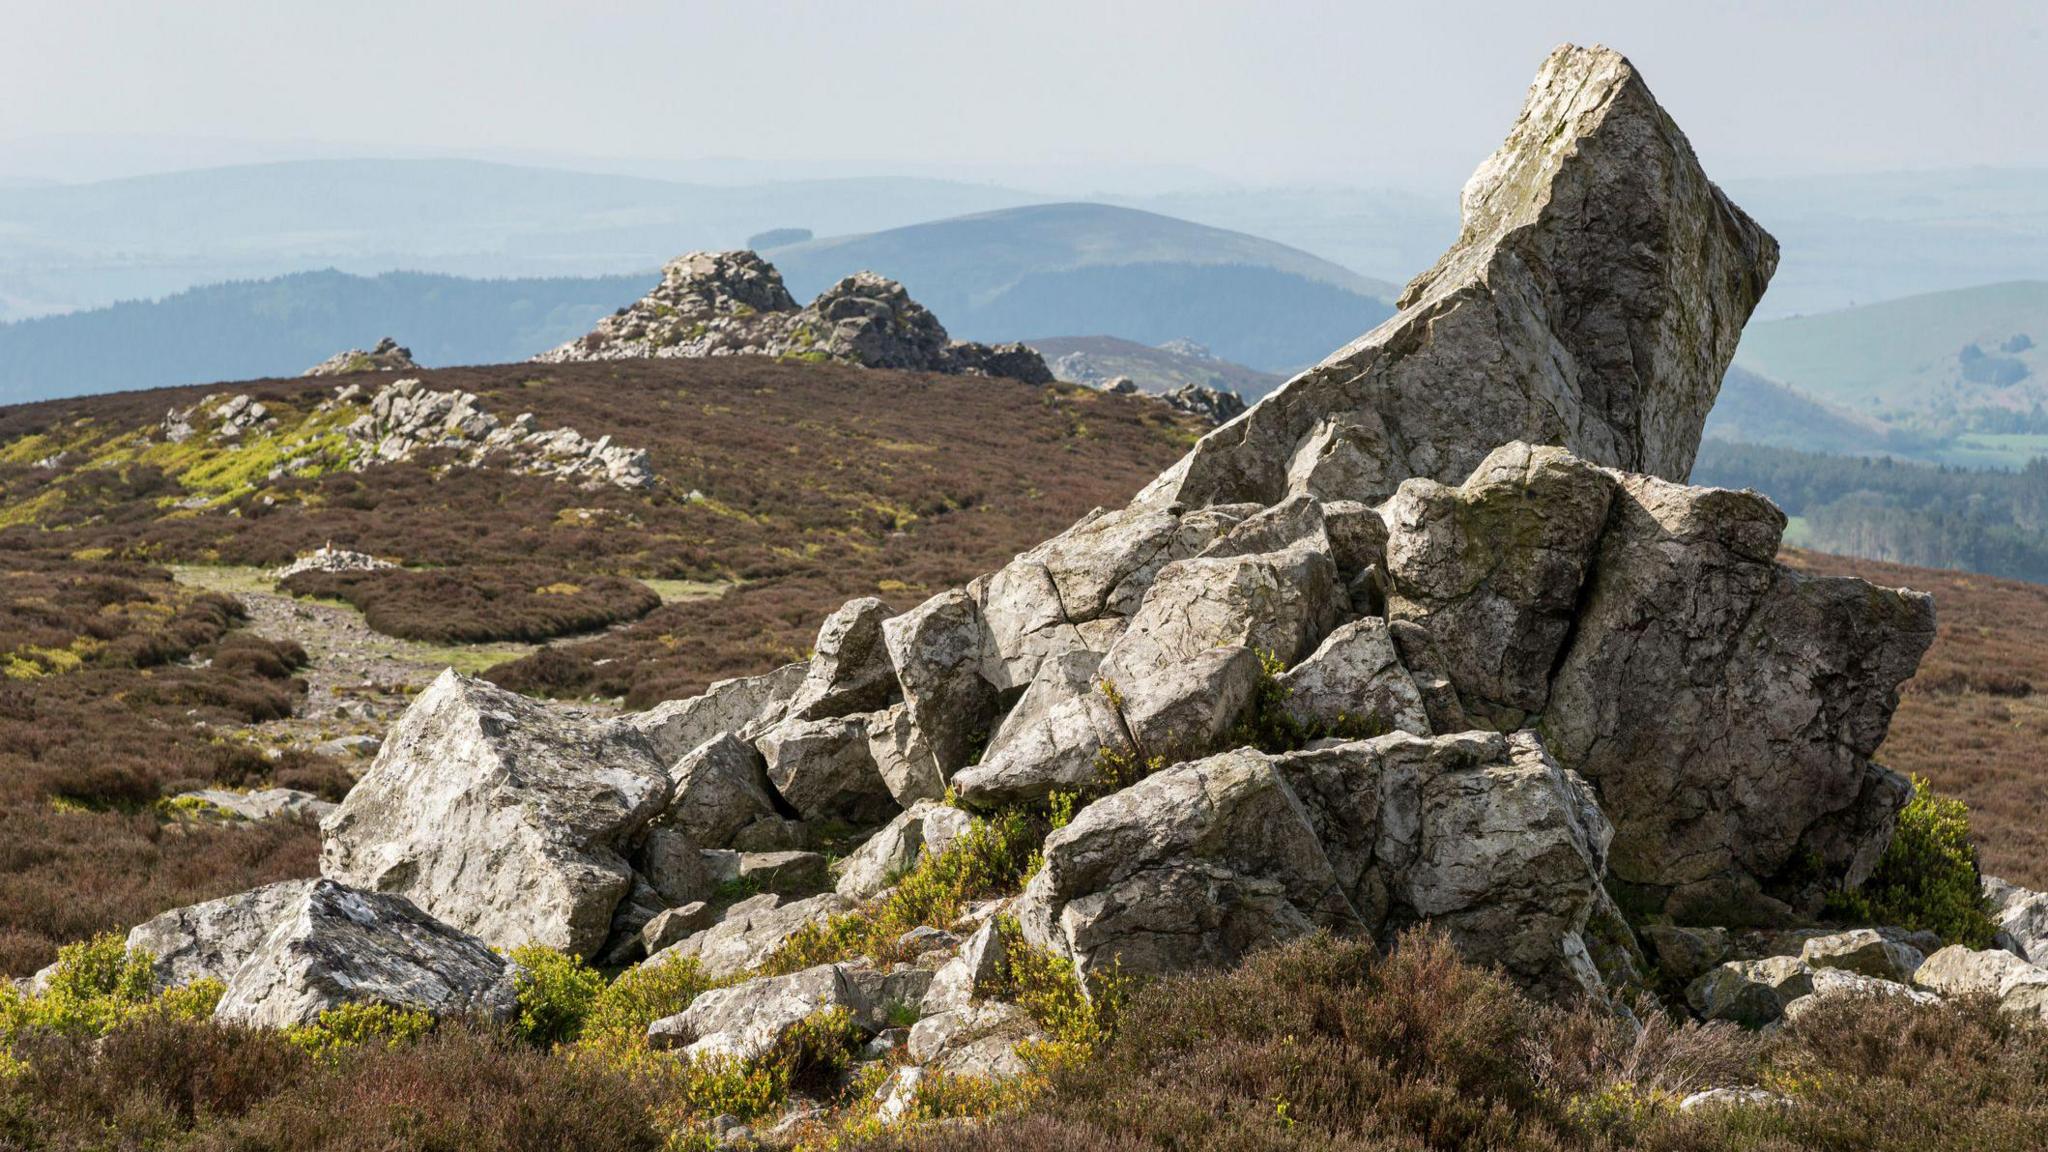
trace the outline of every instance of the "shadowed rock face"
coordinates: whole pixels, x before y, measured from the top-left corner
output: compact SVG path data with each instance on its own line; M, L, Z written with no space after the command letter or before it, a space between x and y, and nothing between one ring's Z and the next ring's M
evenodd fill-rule
M1509 440L1564 446L1588 461L1683 482L1689 475L1700 433L1743 325L1777 266L1777 244L1710 183L1685 139L1626 59L1608 49L1564 47L1547 59L1507 140L1468 182L1463 195L1464 228L1458 243L1402 294L1400 313L1209 436L1146 493L1148 503L1272 503L1294 492L1377 503L1410 476L1457 484L1494 446Z

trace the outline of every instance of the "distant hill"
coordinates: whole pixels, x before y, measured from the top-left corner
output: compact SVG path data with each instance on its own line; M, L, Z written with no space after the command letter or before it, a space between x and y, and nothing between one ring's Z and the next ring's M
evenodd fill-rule
M996 186L914 178L866 178L712 185L459 160L305 160L204 169L72 185L0 189L0 320L157 297L198 285L330 267L363 274L405 269L484 277L621 274L651 268L691 248L737 248L751 235L778 228L808 228L821 235L865 231L1041 200L1036 194Z
M989 341L1045 338L1079 332L1098 332L1153 346L1177 338L1197 339L1220 356L1265 371L1288 371L1314 362L1391 314L1392 285L1365 277L1308 253L1257 237L1133 209L1101 204L1071 203L1006 209L860 235L823 238L766 252L800 299L857 270L870 269L896 279L940 316L954 337Z
M202 381L294 375L343 349L369 347L381 336L392 335L411 348L419 361L432 366L517 361L588 330L599 318L643 294L658 274L616 277L486 280L408 273L361 277L330 270L196 288L159 301L120 303L109 308L0 325L0 404Z
M1856 410L1911 414L1938 414L1951 408L2009 404L2017 394L2048 397L2048 280L2008 282L1891 300L1839 311L1752 324L1745 333L1736 362L1824 399Z
M1921 443L1911 434L1870 417L1839 408L1738 366L1729 369L1704 429L1705 438L1812 452L1852 455L1887 452L1910 456Z
M1127 376L1143 391L1162 394L1190 384L1233 392L1249 401L1260 398L1284 381L1283 376L1261 372L1207 353L1197 345L1183 343L1177 347L1156 347L1109 336L1043 338L1028 342L1047 360L1057 378L1096 385L1117 376Z

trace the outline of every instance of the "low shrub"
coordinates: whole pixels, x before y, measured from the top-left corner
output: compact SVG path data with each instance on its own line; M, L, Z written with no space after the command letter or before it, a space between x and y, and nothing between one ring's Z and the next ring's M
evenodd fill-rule
M286 1038L297 1047L318 1059L333 1062L349 1050L374 1041L393 1046L416 1040L433 1030L435 1019L424 1011L403 1009L380 1003L348 1003L323 1011L314 1023L284 1030Z
M512 563L496 566L425 569L398 568L341 572L305 571L289 577L281 587L296 595L343 600L360 609L371 628L397 638L437 643L538 642L640 618L661 605L660 597L642 583L620 576L572 573L547 565Z
M1893 837L1869 880L1857 891L1838 894L1831 902L1830 913L1845 919L1934 932L1945 941L1982 949L1990 946L1997 932L1982 890L1982 880L1971 835L1969 810L1961 801L1936 795L1925 778L1913 777L1913 797L1901 813Z
M1037 849L1045 833L1044 818L1018 808L975 819L945 853L923 856L886 895L857 910L808 925L793 934L763 965L763 972L785 973L863 955L884 963L899 958L899 938L917 926L949 927L958 921L971 901L1017 892L1037 864Z
M607 986L602 975L579 959L545 946L527 946L511 950L510 956L520 967L516 980L518 1011L515 1028L530 1041L545 1045L572 1042L579 1037L588 1018Z

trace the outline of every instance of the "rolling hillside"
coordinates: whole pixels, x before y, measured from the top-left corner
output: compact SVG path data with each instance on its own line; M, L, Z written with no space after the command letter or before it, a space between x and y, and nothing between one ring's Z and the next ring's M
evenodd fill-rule
M822 234L868 230L1030 202L1040 197L1002 187L913 178L870 178L711 185L468 161L363 159L302 161L203 169L83 184L0 189L0 320L158 296L225 280L271 277L326 266L367 274L402 269L485 277L621 274L655 267L692 248L731 248L764 229L798 225Z
M439 471L436 458L268 475L282 438L352 419L361 409L320 410L334 379L257 380L0 407L0 833L0 974L26 974L49 960L57 944L264 881L314 872L318 832L298 821L263 830L181 822L156 802L194 784L285 784L339 795L350 783L343 764L294 746L299 727L380 735L379 710L416 692L446 663L474 671L524 655L491 674L528 692L628 698L636 708L801 656L824 615L851 597L874 594L903 609L1000 564L1098 506L1119 502L1184 451L1197 426L1159 403L1089 390L732 357L450 369L421 373L426 388L470 392L484 409L645 449L656 480L648 490L591 489L494 466ZM485 602L483 639L507 638L506 588L557 601L605 575L664 589L663 604L616 631L538 649L475 642L416 649L426 669L393 666L392 635L445 624L453 605ZM322 588L368 606L364 614L280 596L265 570L328 542L412 564L383 573L383 588ZM212 392L248 394L279 424L227 441L166 439L158 421ZM335 613L349 627L339 644L294 632ZM222 592L275 610L253 618Z
M1928 419L1977 408L2024 408L2022 401L2048 396L2048 356L2040 346L2048 340L2048 280L2008 282L1892 300L1834 312L1755 323L1746 331L1736 362L1835 404L1861 412Z
M1093 331L1154 346L1175 339L1196 339L1222 357L1265 371L1287 371L1314 362L1389 315L1394 286L1361 276L1316 256L1263 239L1147 212L1101 204L1032 205L860 235L823 238L766 252L801 299L862 268L892 276L941 316L956 338L998 341L1049 337Z
M223 379L294 375L346 347L366 348L387 334L408 345L425 364L501 363L518 360L587 331L597 319L642 294L658 275L485 281L409 272L362 277L329 270L195 288L154 302L129 302L102 309L0 325L0 404Z

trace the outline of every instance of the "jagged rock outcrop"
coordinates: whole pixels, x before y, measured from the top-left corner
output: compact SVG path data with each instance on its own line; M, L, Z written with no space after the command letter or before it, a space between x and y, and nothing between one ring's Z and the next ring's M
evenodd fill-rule
M306 377L339 376L373 372L416 371L422 367L413 360L411 350L397 344L393 337L383 337L372 350L350 349L340 353L303 372Z
M349 1003L376 1003L441 1015L470 1015L504 1019L516 1010L515 967L479 940L428 916L402 897L355 890L328 880L309 882L278 915L274 926L230 979L213 1016L220 1021L258 1027L282 1027L315 1022L323 1011Z
M1530 984L1560 993L1600 986L1580 935L1600 888L1608 829L1586 784L1548 759L1532 737L1473 734L1426 739L1400 734L1275 757L1243 749L1172 768L1091 805L1045 842L1045 866L1025 890L1018 915L1028 940L1070 958L1085 976L1113 962L1129 973L1155 973L1230 962L1263 944L1313 931L1383 934L1426 918L1447 931L1469 956L1501 965Z
M1293 492L1377 503L1411 476L1460 483L1495 445L1511 440L1566 446L1588 461L1681 481L1688 476L1705 418L1743 325L1777 265L1776 242L1710 183L1685 138L1626 59L1611 50L1566 46L1547 59L1508 138L1465 185L1459 242L1402 293L1398 314L1209 436L1147 492L1149 504L1274 503Z
M1018 343L995 345L952 341L936 317L895 282L866 271L839 280L805 307L799 308L774 267L752 251L688 253L665 266L662 283L640 301L601 321L593 332L534 358L546 362L662 357L753 355L846 363L864 367L1004 377L1031 384L1051 384L1053 377L1039 353Z
M273 581L281 582L298 573L312 571L333 573L338 572L371 571L395 567L394 563L362 552L335 548L330 544L325 544L312 552L298 557L288 564L268 573Z
M159 987L180 987L205 978L226 983L256 951L287 911L304 899L314 880L283 881L235 895L167 911L130 930L124 947L154 956L154 976Z
M571 428L541 429L530 412L506 422L482 407L477 397L469 392L432 390L413 377L385 385L367 400L367 411L346 426L345 433L357 450L350 467L358 471L382 462L411 460L425 452L439 450L452 454L460 465L471 467L504 464L519 472L577 481L587 486L610 485L631 490L650 489L656 481L646 451L612 444L609 434L592 441Z
M337 806L311 793L296 789L274 788L243 792L216 787L182 793L173 798L173 804L182 802L236 820L261 821L285 819L319 820Z
M1887 728L1899 685L1910 677L1934 636L1933 601L1923 594L1876 589L1859 580L1805 576L1773 563L1784 515L1756 494L1691 488L1643 476L1624 476L1581 598L1572 644L1556 668L1539 728L1554 755L1595 783L1617 832L1612 864L1618 879L1664 898L1677 917L1687 904L1747 903L1768 909L1771 898L1817 907L1820 883L1860 882L1875 864L1911 787L1870 759Z
M540 943L581 956L595 955L610 932L612 913L633 883L627 846L670 799L671 783L643 738L619 726L566 716L528 699L449 670L423 691L390 734L370 770L323 825L322 875L362 888L405 896L428 912L501 948Z
M931 979L931 971L909 968L887 973L863 964L826 964L778 977L766 977L701 993L684 1012L653 1022L647 1036L657 1047L682 1048L688 1056L751 1059L765 1055L792 1029L812 1014L836 1008L845 1011L855 1027L870 1035L887 1027L889 1010L918 1003Z
M1777 260L1774 242L1709 184L1685 141L1619 56L1564 48L1550 58L1508 140L1466 189L1461 241L1409 289L1399 315L1207 437L1123 509L1098 510L1011 564L895 616L879 600L855 600L826 622L809 663L609 724L547 714L470 682L444 680L417 704L330 827L329 874L410 894L457 927L619 957L654 945L721 976L754 969L802 927L853 908L965 819L918 806L952 787L962 805L1044 803L1058 791L1081 808L1042 845L1045 862L1013 909L1029 942L1068 958L1084 976L1232 962L1257 947L1315 930L1386 939L1427 920L1468 955L1551 997L1630 984L1644 968L1621 909L1792 921L1880 855L1907 789L1870 758L1934 629L1926 597L1792 572L1774 563L1784 518L1756 495L1684 485L1703 419L1743 323ZM1901 938L1783 934L1794 952L1771 961L1725 935L1662 935L1706 1015L1763 1022L1838 994L1911 991L1898 983L1921 953ZM755 353L793 335L796 311L769 266L746 256L690 258L576 356ZM938 352L938 327L880 281L842 283L805 323L829 345L898 365ZM936 1004L920 1050L994 1069L1016 1019L975 999ZM818 857L762 859L845 835L869 836L839 871L840 890L796 899L770 893L739 902L714 921L708 887L749 867L773 868L790 897L822 884ZM934 964L967 924L929 925ZM991 984L987 971L954 972L937 986Z

